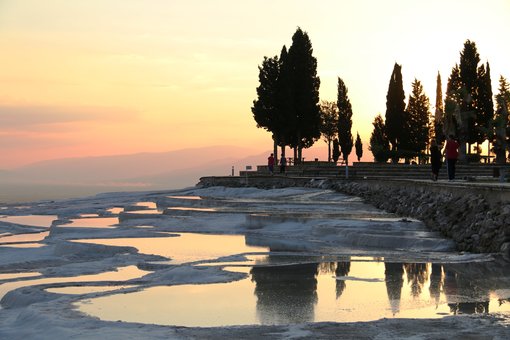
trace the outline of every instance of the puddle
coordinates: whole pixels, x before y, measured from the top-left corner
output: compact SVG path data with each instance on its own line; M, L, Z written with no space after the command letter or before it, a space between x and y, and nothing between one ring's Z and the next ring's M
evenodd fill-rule
M50 234L48 230L47 232L35 233L18 234L0 237L0 245L2 244L9 243L30 242L37 242L41 241Z
M179 233L180 236L166 237L136 238L100 239L88 239L76 241L82 243L90 243L115 246L131 246L137 248L140 253L158 255L171 258L170 264L179 264L197 261L216 259L217 258L234 254L257 252L267 252L270 250L265 247L250 246L245 244L245 237L240 235L217 235L209 234Z
M148 209L153 209L151 210L157 209L157 206L155 202L148 201L146 202L139 202L135 203L135 206L146 207Z
M25 215L23 216L8 216L0 217L0 222L6 222L18 224L22 225L42 227L50 227L53 221L59 217L55 215Z
M77 295L94 293L99 292L105 292L119 290L134 287L133 285L125 285L121 286L73 286L69 287L49 288L45 290L52 293L64 294Z
M119 223L118 217L102 217L100 218L90 218L70 219L70 223L59 225L57 227L77 227L98 228L114 228L114 225Z
M41 273L37 272L22 272L18 273L6 273L0 274L0 281L16 279L21 278L32 277L41 275Z
M199 196L168 196L166 197L174 199L191 200L200 200L203 198Z
M135 265L128 266L119 268L115 271L104 272L97 274L84 275L71 277L62 277L48 278L29 280L18 281L5 283L0 285L0 301L6 293L17 288L36 285L56 283L77 282L109 281L123 281L141 277L151 272L140 270Z
M46 244L40 243L7 243L5 244L0 244L0 247L22 248L39 248L45 246L46 246Z
M116 207L108 209L107 208L107 212L108 212L114 215L118 215L119 213L124 211L124 208L122 207Z
M208 327L257 324L290 324L308 322L348 322L377 320L383 318L440 318L446 315L478 313L501 313L510 314L510 305L508 291L485 288L473 285L470 277L458 272L452 272L440 265L373 262L339 262L269 267L253 267L248 279L222 284L159 286L135 293L119 294L82 301L76 304L81 311L104 320L136 322L193 327ZM140 314L140 305L152 312Z
M88 218L99 217L99 215L94 213L90 213L86 214L80 214L79 217L82 218Z
M140 210L128 211L124 213L126 214L162 214L162 211L150 209L146 210Z
M170 207L166 209L168 210L177 211L188 211L207 212L215 212L219 210L215 208L206 208L188 207Z

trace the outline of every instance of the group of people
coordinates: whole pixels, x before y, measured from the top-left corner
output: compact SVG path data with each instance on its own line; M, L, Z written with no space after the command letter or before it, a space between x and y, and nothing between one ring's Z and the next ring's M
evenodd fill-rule
M448 179L451 181L455 179L455 175L456 163L458 158L459 152L458 153L459 143L455 139L453 135L449 135L442 153L436 141L432 139L430 150L432 174L432 180L437 181L439 175L439 171L442 165L442 157L444 156L446 159ZM270 174L274 173L275 160L273 152L268 158L268 167ZM280 173L285 173L287 161L283 154L280 156Z
M442 156L446 157L447 171L449 182L455 179L456 162L458 158L459 152L459 143L455 139L453 135L449 135L444 149L442 153L436 141L432 139L430 150L431 159L432 177L433 181L437 181L439 173L442 163Z
M275 161L273 153L272 152L268 158L268 167L270 174L273 174L274 172ZM283 154L282 154L280 158L280 173L285 173L286 163L287 163L286 159Z

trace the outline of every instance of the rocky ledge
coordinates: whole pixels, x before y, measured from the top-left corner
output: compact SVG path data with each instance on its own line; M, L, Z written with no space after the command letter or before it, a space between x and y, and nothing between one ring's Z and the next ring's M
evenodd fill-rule
M407 216L422 220L430 229L439 231L456 242L458 250L474 252L502 252L509 255L510 251L510 203L503 201L494 201L488 198L477 189L470 192L452 187L449 191L446 187L441 190L431 190L431 185L419 185L415 183L377 182L366 182L326 181L321 185L340 192L361 197L367 202L383 210L403 216Z
M295 186L305 186L336 190L343 193L360 197L369 203L379 208L398 215L411 217L421 220L431 229L439 231L456 242L458 251L493 253L501 252L510 257L510 189L503 188L454 183L444 183L427 181L397 180L365 180L351 181L335 179L317 179L298 177L294 178L274 176L252 178L234 177L205 177L200 179L200 186L220 185L225 186L251 186L268 189Z

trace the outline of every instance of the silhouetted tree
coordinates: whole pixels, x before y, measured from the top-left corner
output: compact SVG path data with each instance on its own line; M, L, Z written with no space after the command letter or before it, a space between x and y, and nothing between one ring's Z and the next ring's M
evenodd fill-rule
M476 127L476 115L474 98L478 88L478 64L480 60L475 43L468 40L464 43L464 48L460 55L460 74L462 85L462 100L460 110L460 133L458 137L460 142L459 155L459 161L466 161L466 142L470 145L477 142Z
M332 161L331 160L331 145L333 141L337 136L338 130L338 110L336 102L325 101L321 101L321 116L322 120L321 131L323 139L328 145L328 162Z
M385 124L382 117L379 113L375 118L372 124L374 128L371 135L370 140L370 144L369 149L372 153L376 162L386 163L390 155L390 147L388 139L386 134Z
M444 113L445 111L444 122L444 133L446 136L450 135L459 136L459 124L457 114L460 110L462 103L462 83L460 75L460 70L457 63L452 69L447 85L445 104Z
M339 143L337 138L336 137L333 141L333 146L332 157L334 162L337 163L339 158L341 154L340 152L340 148Z
M355 143L355 149L358 161L359 162L363 155L363 145L359 134L357 131L357 135Z
M402 133L405 132L406 127L405 110L405 96L403 88L401 69L401 65L395 63L393 71L390 79L387 96L385 122L387 139L391 145L392 157L393 162L398 162L400 152L399 147L402 141Z
M271 58L265 57L259 69L259 86L256 88L258 99L253 101L252 112L258 128L263 128L271 132L274 143L274 154L277 155L277 145L280 144L283 131L284 121L280 108L280 104L278 100L280 65L277 55Z
M477 79L478 85L478 89L475 94L476 112L476 121L475 119L477 143L482 143L487 139L491 140L492 138L491 127L494 116L494 108L492 86L491 84L490 67L487 61L486 66L482 64L478 69Z
M444 131L444 111L442 91L442 85L440 73L438 72L436 83L436 100L435 104L434 127L434 134L433 139L434 137L440 146L445 140L446 138Z
M348 90L343 81L339 76L338 81L337 106L339 111L338 120L338 137L342 155L347 165L348 163L348 157L352 150L353 144L353 139L351 131L352 125L352 107L350 101L348 97Z
M319 94L320 80L317 74L317 61L313 54L312 45L307 33L298 28L292 38L292 44L288 51L287 60L283 62L286 64L285 71L289 78L287 85L290 90L291 107L295 123L294 140L291 144L297 151L297 160L302 160L302 149L310 147L319 139L321 134L320 130L321 118L319 103Z
M506 163L506 153L509 143L508 139L510 135L509 122L510 94L510 86L506 79L502 76L500 76L498 93L496 96L496 113L494 121L495 130L494 147L494 151L496 155L496 163L501 164Z
M430 108L429 99L425 94L421 82L415 79L412 85L412 90L407 109L409 122L409 126L407 128L407 143L406 148L413 157L423 155L427 147L429 139L429 124Z

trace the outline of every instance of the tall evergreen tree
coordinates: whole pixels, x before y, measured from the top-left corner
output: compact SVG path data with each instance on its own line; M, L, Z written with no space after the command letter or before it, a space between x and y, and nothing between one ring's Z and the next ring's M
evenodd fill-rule
M282 140L283 134L282 128L285 127L284 120L278 99L279 86L280 64L277 56L269 58L264 57L262 64L259 68L259 86L256 88L258 99L254 100L253 105L251 109L258 128L263 128L271 132L274 143L275 155L277 155L276 148Z
M494 149L496 156L496 163L501 164L506 163L506 151L508 150L510 133L509 123L510 101L510 85L504 77L500 75L498 93L496 96L496 113L494 121L495 130Z
M322 121L321 132L324 140L328 146L328 162L332 161L331 160L331 145L333 141L337 136L338 130L338 110L336 102L325 101L321 101L321 115Z
M333 141L333 145L332 158L336 164L341 154L338 140L336 137Z
M385 163L390 156L390 144L388 139L386 135L386 129L384 121L381 115L379 113L375 118L373 122L373 130L371 134L370 140L370 144L369 149L372 153L376 162Z
M445 136L451 135L458 136L459 134L459 118L456 114L460 112L460 108L462 104L462 81L460 75L460 69L457 63L452 69L447 85L445 104L445 113L443 121L444 121L444 132Z
M403 88L401 66L395 63L393 71L390 79L387 96L385 121L386 131L386 135L391 147L393 162L397 162L400 157L399 152L399 146L402 141L402 134L405 130L406 126L405 113L405 96Z
M444 109L442 91L442 87L441 76L439 72L438 73L436 83L436 97L435 108L434 123L433 130L434 134L433 138L435 138L438 144L442 144L445 140L444 125Z
M337 104L339 114L338 117L338 137L341 148L342 155L347 165L348 163L348 157L352 150L353 144L353 139L351 131L352 127L352 107L350 101L348 97L348 90L345 84L342 79L338 76L338 81Z
M478 64L480 60L475 43L468 40L464 43L464 48L460 55L460 73L462 84L462 104L460 108L460 129L459 142L460 140L459 157L459 161L465 161L466 152L465 147L467 142L470 145L477 142L476 125L475 95L478 89Z
M487 61L486 66L482 64L478 69L478 76L477 80L478 84L478 89L475 94L476 112L476 118L475 122L476 128L477 143L483 143L486 139L490 139L492 136L490 132L492 122L494 118L494 108L492 86L491 84L490 67Z
M357 131L357 135L355 143L355 151L357 156L358 162L359 162L363 155L363 145L359 134Z
M319 103L319 94L320 80L317 74L317 61L313 54L312 45L307 33L298 28L292 38L292 44L288 51L287 59L289 80L288 85L290 89L291 106L293 115L295 122L294 140L291 144L297 151L297 160L302 160L302 149L312 146L316 140L320 138L320 131L321 119Z
M409 125L407 131L408 138L407 142L408 142L407 148L409 151L409 155L413 157L420 156L424 154L428 144L430 127L429 123L430 119L430 109L429 98L425 95L423 87L419 80L415 79L412 85L412 91L410 95L407 109L409 120Z

